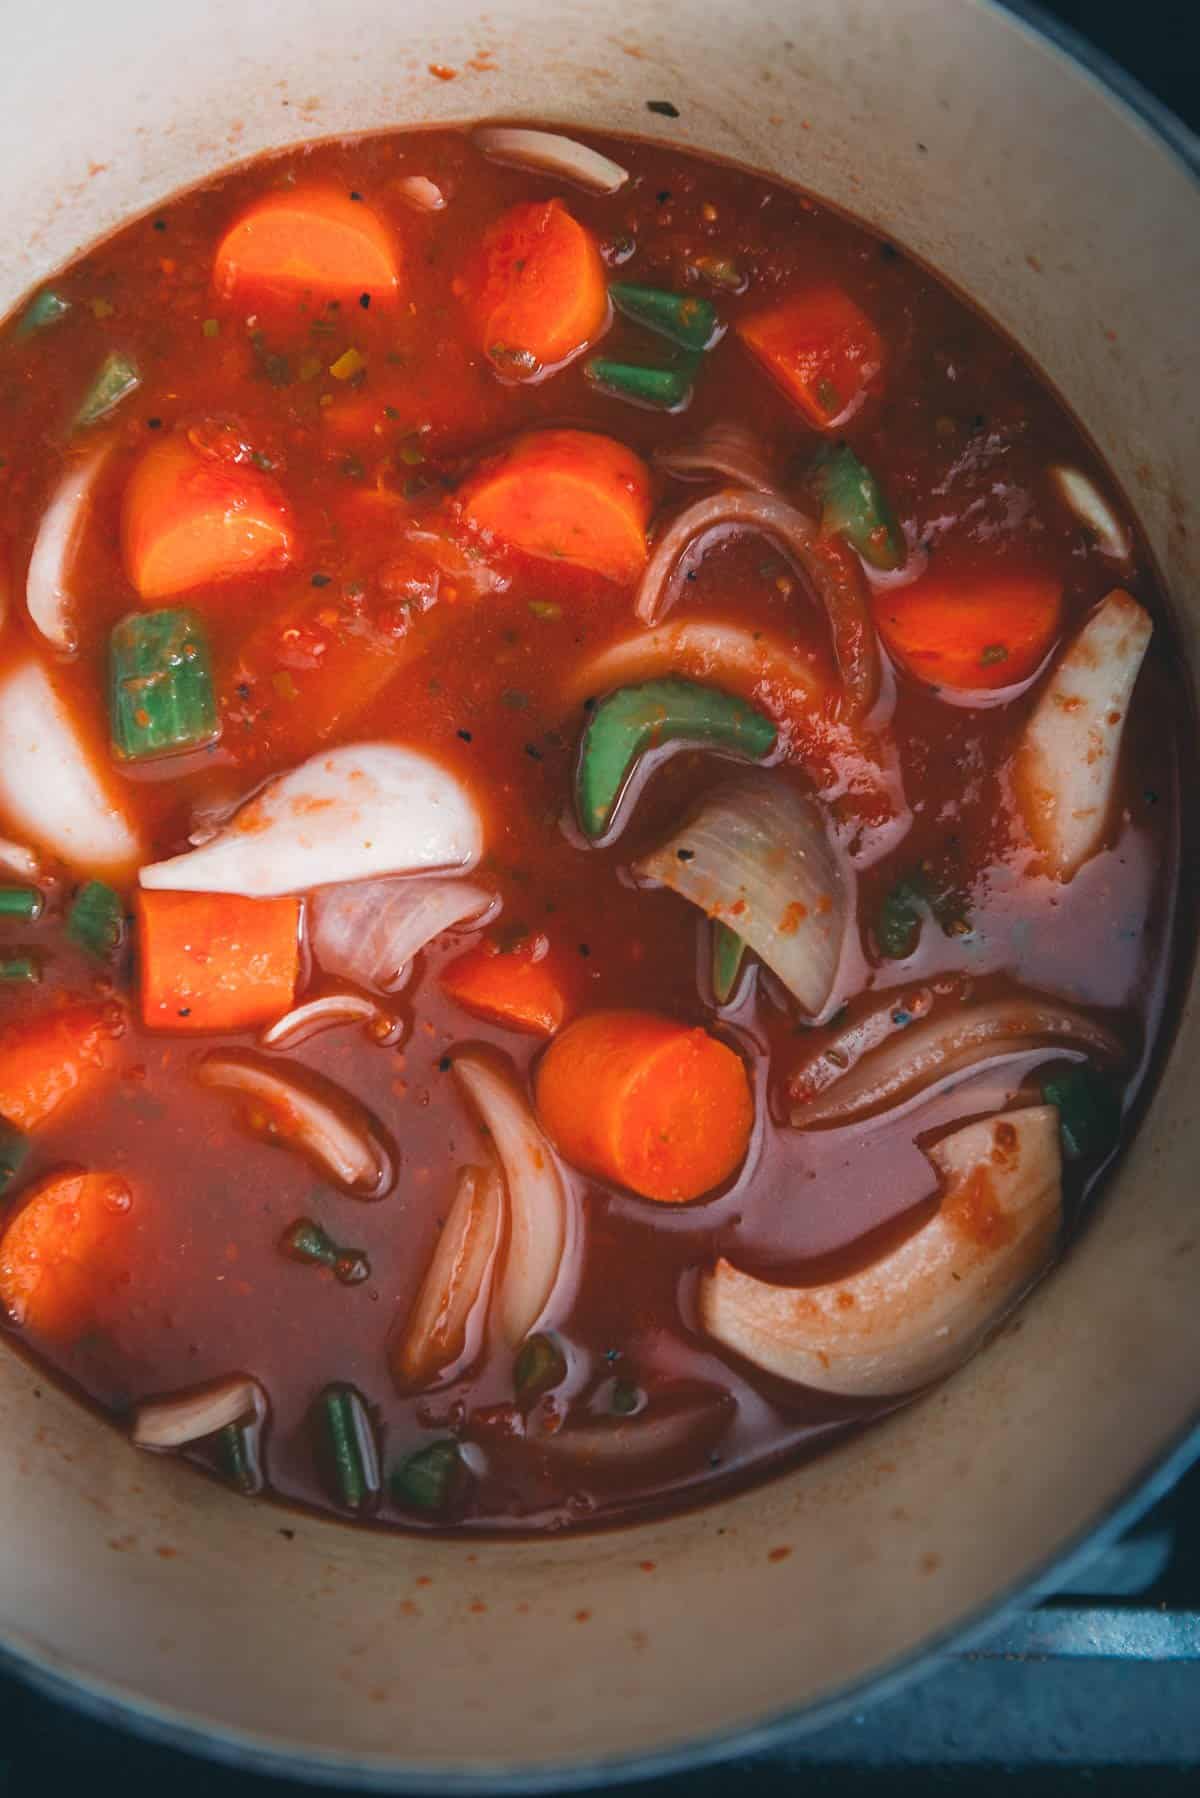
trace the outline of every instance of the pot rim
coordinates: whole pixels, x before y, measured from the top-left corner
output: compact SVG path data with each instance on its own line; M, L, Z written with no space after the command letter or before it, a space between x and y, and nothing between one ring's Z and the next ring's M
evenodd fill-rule
M716 1735L705 1735L660 1751L491 1771L444 1771L327 1753L314 1757L270 1745L252 1735L203 1722L61 1669L55 1662L0 1640L0 1671L94 1722L121 1730L140 1740L246 1772L323 1786L340 1785L367 1792L419 1793L435 1787L444 1793L509 1798L521 1793L558 1792L663 1777L774 1750L836 1724L866 1701L884 1701L932 1671L948 1655L982 1642L1017 1611L1053 1591L1134 1525L1200 1458L1200 1406L1167 1448L1092 1522L995 1597L921 1644L917 1649L820 1700ZM985 10L1003 14L1088 74L1103 93L1138 119L1200 187L1200 137L1118 63L1072 28L1047 14L1036 0L975 0Z

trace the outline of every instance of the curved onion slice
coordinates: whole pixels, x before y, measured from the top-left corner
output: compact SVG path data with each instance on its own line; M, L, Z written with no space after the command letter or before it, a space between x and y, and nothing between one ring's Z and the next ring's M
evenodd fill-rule
M34 880L40 872L40 861L33 850L0 837L0 867L4 872L28 880Z
M871 615L867 588L856 558L838 556L828 545L817 546L814 522L776 493L726 489L693 503L673 521L656 546L640 582L635 603L636 614L646 625L656 625L677 596L684 562L700 554L714 534L743 530L766 537L798 566L814 590L825 611L832 636L835 658L845 688L860 713L868 711L879 694L881 667L878 642Z
M777 975L809 1016L818 1017L830 1005L853 901L853 876L843 872L829 843L822 815L814 803L777 772L745 772L708 794L688 824L659 848L635 864L635 874L657 880L734 930Z
M261 1424L267 1410L265 1394L258 1381L248 1376L232 1375L221 1380L139 1405L134 1415L131 1434L133 1442L141 1447L155 1450L173 1450L212 1435L232 1424L244 1422Z
M31 659L12 666L0 679L0 807L7 821L25 836L90 875L120 875L136 862L141 848L135 829L109 794L92 764L89 749L41 663Z
M937 1013L904 1030L856 1062L824 1092L792 1106L790 1121L797 1128L834 1127L855 1123L873 1112L896 1107L927 1092L935 1083L942 1087L965 1076L980 1064L1027 1053L1040 1048L1074 1050L1110 1064L1122 1060L1121 1044L1105 1027L1071 1005L1050 995L1031 993ZM792 1078L789 1090L794 1094L812 1091L802 1067ZM827 1062L835 1045L827 1045L819 1054Z
M413 175L402 178L396 182L396 192L414 209L423 212L431 212L443 210L447 203L443 191L429 177Z
M673 449L656 452L654 459L657 466L669 474L687 480L722 479L736 486L768 494L776 493L777 489L770 473L769 460L759 440L748 430L737 422L723 421L710 426L694 441Z
M461 1369L478 1349L482 1335L483 1311L504 1220L504 1184L495 1166L463 1168L454 1200L391 1363L398 1382L404 1390L420 1390L439 1377Z
M68 578L90 510L94 485L108 458L112 446L106 442L66 470L41 520L28 566L26 582L26 606L33 624L54 648L72 654L79 645Z
M196 1066L196 1078L202 1085L230 1090L249 1097L264 1108L273 1140L297 1148L340 1188L361 1199L381 1198L392 1178L392 1159L369 1113L351 1096L325 1077L295 1066L282 1066L248 1051L229 1050L207 1053Z
M378 1040L385 1041L395 1026L377 1004L357 993L339 992L322 996L295 1007L262 1032L258 1041L265 1047L285 1048L294 1046L327 1029L350 1023L360 1022L382 1028Z
M1053 465L1048 471L1050 479L1062 501L1094 538L1096 545L1105 556L1118 561L1127 561L1133 552L1130 532L1123 526L1091 480L1079 470L1067 465Z
M559 1170L553 1150L537 1124L527 1100L500 1059L474 1049L453 1056L454 1071L488 1131L505 1174L509 1213L508 1243L494 1308L506 1340L513 1346L523 1340L544 1315L552 1299L574 1277L578 1230L577 1208Z
M1012 767L1017 804L1048 872L1065 882L1101 847L1109 818L1126 713L1153 628L1147 613L1128 593L1114 588L1096 610L1053 669L1025 727Z
M1010 1111L967 1125L927 1151L945 1184L937 1214L896 1249L857 1274L821 1286L793 1288L772 1285L740 1272L723 1258L701 1281L698 1307L705 1329L727 1348L776 1376L834 1394L861 1398L901 1396L942 1377L964 1362L1044 1269L1053 1250L1061 1219L1061 1170L1058 1113L1052 1106Z
M494 894L464 879L398 879L353 883L319 890L310 901L310 941L316 960L324 970L384 993L399 991L409 978L413 958L441 933L469 921L483 925L499 908Z
M551 1435L532 1438L531 1445L548 1464L576 1474L620 1477L651 1464L675 1459L690 1450L698 1456L710 1451L733 1420L737 1404L731 1395L714 1388L701 1388L679 1395L667 1393L652 1399L646 1409L633 1416L570 1424Z
M472 866L482 852L483 826L472 797L450 773L419 751L383 743L362 743L323 752L273 780L246 802L211 840L185 854L142 868L139 881L146 888L236 893L251 897L275 896L375 875Z
M493 160L562 177L593 191L608 194L618 191L628 179L628 171L604 155L568 137L555 133L515 127L488 126L477 128L471 135L477 147Z

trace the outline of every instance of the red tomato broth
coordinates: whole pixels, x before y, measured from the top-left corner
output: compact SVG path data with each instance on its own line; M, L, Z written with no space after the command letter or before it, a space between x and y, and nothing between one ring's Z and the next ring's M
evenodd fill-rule
M110 346L135 351L143 383L105 426L117 439L74 572L81 651L53 671L102 767L109 768L103 670L109 626L140 604L120 565L120 501L137 453L161 432L228 419L286 492L299 544L292 567L181 594L210 632L224 733L213 749L118 772L154 860L184 849L194 810L235 798L321 744L389 737L427 749L477 795L488 831L480 878L502 896L505 933L541 931L578 972L572 1009L649 1008L713 1030L749 1058L759 1114L748 1163L724 1192L692 1206L659 1206L575 1176L588 1240L581 1289L560 1331L570 1345L573 1418L590 1417L617 1376L658 1397L689 1381L731 1392L738 1407L716 1450L652 1463L631 1482L552 1471L533 1445L512 1437L512 1356L501 1351L443 1389L401 1398L388 1375L388 1345L412 1303L463 1163L480 1161L487 1144L447 1065L457 1045L491 1042L527 1076L542 1044L463 1012L440 988L437 971L484 934L458 931L432 946L390 1009L406 1021L401 1046L381 1047L356 1026L318 1036L287 1054L347 1087L382 1123L401 1155L396 1187L377 1205L338 1195L299 1157L248 1134L233 1096L194 1084L196 1055L246 1038L173 1038L142 1031L126 964L114 986L131 997L114 1080L36 1134L18 1187L67 1162L120 1175L134 1192L92 1331L72 1345L30 1345L84 1394L113 1410L243 1368L269 1392L268 1480L278 1497L329 1507L313 1450L310 1404L329 1380L355 1383L375 1408L387 1467L480 1411L489 1463L456 1521L469 1528L559 1527L684 1500L774 1463L883 1408L790 1387L724 1356L699 1330L693 1297L698 1271L721 1253L767 1278L813 1282L861 1264L927 1212L937 1183L914 1138L971 1113L964 1089L852 1131L801 1132L783 1123L788 1075L821 1042L761 968L735 1008L715 1018L701 979L705 925L680 898L634 887L627 872L729 768L719 757L686 750L666 760L623 808L617 840L594 848L565 826L583 710L557 697L592 653L634 632L630 586L478 539L457 520L446 489L511 434L546 424L604 432L649 458L729 416L750 421L783 478L797 474L823 441L728 330L698 369L688 410L670 417L595 392L577 362L539 382L503 383L476 346L454 283L486 227L511 206L557 194L598 240L613 277L710 294L726 327L802 284L838 283L870 317L886 347L886 372L842 434L883 483L910 537L952 574L1031 565L1063 584L1067 636L1119 577L1047 487L1045 468L1066 460L1112 486L1067 413L1011 344L922 267L799 192L677 152L614 140L600 146L634 171L626 189L602 198L486 161L459 132L431 130L314 146L222 175L95 246L52 283L74 308L52 331L0 341L0 540L16 592L63 453L66 421ZM949 973L970 976L980 997L1040 986L1097 1011L1129 1044L1128 1094L1146 1082L1168 997L1178 869L1178 745L1189 725L1173 644L1150 563L1141 547L1118 579L1155 613L1156 632L1129 719L1110 844L1066 886L1037 875L1004 830L1004 765L1037 689L992 709L951 708L935 691L900 677L892 722L914 819L902 844L858 879L862 932L848 1016ZM246 204L295 177L358 192L404 245L400 300L368 307L305 302L256 326L211 286L215 246ZM828 660L827 625L786 560L759 538L714 546L675 609L771 629ZM971 935L949 937L927 918L916 954L899 964L875 957L865 927L898 875L925 860L951 864L970 895ZM44 986L0 991L0 1027L64 993L87 998L114 985L64 937L65 876L37 923L2 930L46 953ZM312 734L329 642L349 636L395 664L352 717L332 707ZM278 1239L302 1215L369 1256L372 1276L354 1290L282 1253ZM402 537L406 527L444 529L505 584L473 595ZM743 295L683 285L695 255L728 256L747 278ZM653 361L660 342L618 316L602 341L605 356ZM419 171L447 194L445 212L414 213L394 184ZM301 634L248 670L245 644L275 619ZM1077 1218L1099 1169L1066 1164L1068 1212ZM656 478L656 500L675 510L704 489ZM341 382L327 370L349 348L365 358L365 375ZM0 641L0 668L30 640L12 617ZM384 1498L382 1521L422 1524ZM338 985L316 973L309 995Z

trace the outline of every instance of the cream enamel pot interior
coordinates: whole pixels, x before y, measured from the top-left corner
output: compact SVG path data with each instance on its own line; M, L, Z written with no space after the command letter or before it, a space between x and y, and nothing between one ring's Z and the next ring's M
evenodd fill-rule
M662 1765L803 1714L914 1656L1032 1579L1127 1498L1200 1417L1200 1210L1197 1205L1199 1008L1191 1004L1144 1127L1083 1240L999 1339L947 1387L814 1464L681 1518L631 1530L506 1545L379 1536L241 1501L178 1467L142 1455L6 1352L0 1352L0 1631L13 1665L137 1724L254 1763L403 1784L577 1779ZM1037 358L1091 431L1138 507L1180 612L1181 642L1195 669L1200 618L1200 436L1195 305L1200 286L1200 191L1180 158L1129 108L1035 31L981 0L758 0L735 11L696 1L493 1L485 15L457 0L235 0L165 8L154 0L45 0L11 12L0 84L0 305L119 219L228 162L296 139L420 121L511 114L609 126L695 145L792 178L889 231L982 302ZM672 100L677 121L647 112L649 99ZM433 62L461 71L452 83L430 77Z

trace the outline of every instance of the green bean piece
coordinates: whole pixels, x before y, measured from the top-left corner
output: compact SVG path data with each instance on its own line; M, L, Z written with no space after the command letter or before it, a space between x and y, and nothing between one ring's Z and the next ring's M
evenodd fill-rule
M623 1378L616 1378L612 1384L609 1401L611 1411L616 1415L625 1416L634 1414L641 1406L644 1396L641 1390L633 1381Z
M822 507L821 530L823 535L843 535L865 561L877 569L889 571L901 567L906 558L906 546L896 516L880 484L849 447L843 443L820 452L812 467L810 481Z
M331 1239L318 1222L308 1218L297 1219L285 1232L280 1245L286 1254L297 1260L330 1268L341 1283L348 1285L360 1284L370 1276L370 1263L367 1254L362 1250L340 1246Z
M140 371L132 360L118 352L111 352L101 365L76 415L74 423L77 429L87 428L108 416L126 397L141 385Z
M25 1133L4 1119L0 1117L0 1193L4 1192L21 1170L29 1152L29 1141Z
M218 1467L224 1476L235 1489L249 1497L261 1492L264 1483L257 1443L257 1434L253 1427L244 1423L230 1423L217 1433L216 1450Z
M39 291L33 298L22 314L17 327L16 335L21 338L35 334L56 324L70 312L72 304L52 289L46 288Z
M688 350L702 352L711 347L718 332L718 319L714 305L709 299L631 283L610 283L609 292L615 307L628 318Z
M576 807L581 828L591 840L604 836L637 761L646 751L671 741L685 741L759 761L768 755L776 744L776 725L756 708L722 690L679 679L668 678L619 689L604 699L593 711L581 743L576 780Z
M880 953L889 959L905 960L914 953L920 938L926 897L920 886L909 877L904 877L893 886L884 899L877 920L875 934Z
M93 880L85 883L77 892L69 910L66 929L70 940L100 960L109 960L125 941L125 909L120 895L106 883Z
M446 1511L470 1477L462 1458L457 1443L451 1439L441 1439L409 1456L391 1476L391 1490L396 1503L430 1513Z
M513 1377L517 1397L524 1402L533 1402L565 1380L568 1371L566 1358L558 1342L550 1334L539 1333L530 1337L524 1342L515 1359Z
M16 920L22 922L34 922L42 911L42 896L37 889L18 886L0 886L0 918Z
M1063 1152L1072 1160L1105 1155L1114 1148L1119 1137L1121 1122L1121 1107L1108 1082L1087 1064L1070 1068L1067 1072L1043 1084L1042 1093L1044 1101L1058 1108Z
M0 980L21 984L38 984L41 979L40 965L33 955L26 953L17 953L0 958Z
M111 630L109 680L110 730L114 754L123 761L140 761L206 746L220 735L207 637L199 618L189 610L172 608L125 615Z
M738 933L718 919L713 921L711 978L715 999L720 1006L728 1003L738 984L746 954L746 944Z
M584 373L593 386L611 395L652 409L672 411L683 407L691 396L694 367L690 362L673 367L651 367L603 358L593 358L584 365Z
M379 1459L375 1430L365 1399L355 1387L343 1383L328 1385L319 1396L316 1407L323 1429L323 1446L330 1465L334 1496L344 1508L358 1512L370 1509L377 1503L381 1490Z

